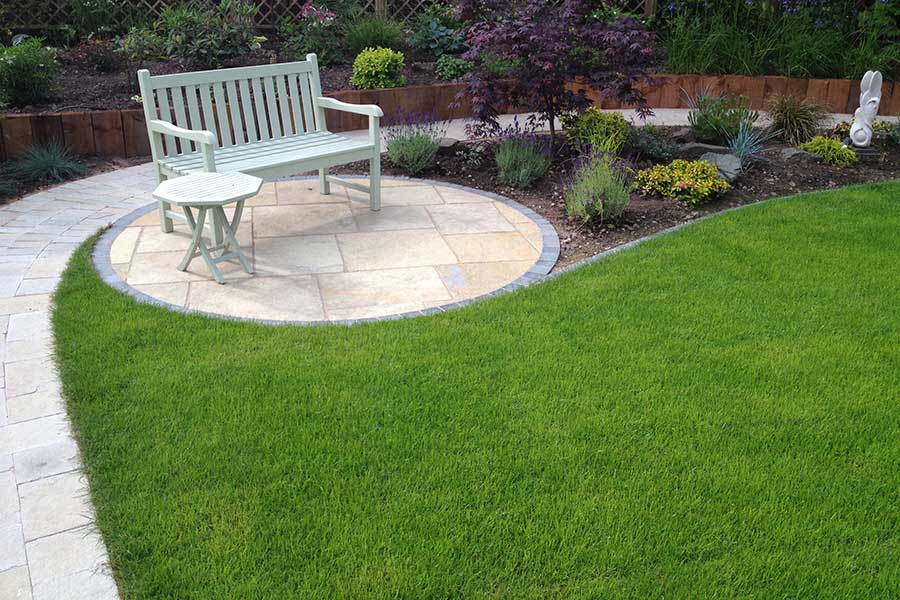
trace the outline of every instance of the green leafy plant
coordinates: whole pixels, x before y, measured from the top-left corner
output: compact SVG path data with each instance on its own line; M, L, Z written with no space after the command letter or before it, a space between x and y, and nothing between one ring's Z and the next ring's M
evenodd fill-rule
M110 17L118 13L118 0L69 0L69 17L72 34L79 37L101 36L117 33L112 25L115 21Z
M356 89L376 89L406 86L406 81L403 71L405 67L405 58L403 54L387 48L370 48L362 51L356 58L354 62L351 83Z
M705 91L695 96L687 95L688 103L690 108L689 122L698 141L715 144L724 144L731 137L736 136L743 122L751 126L759 119L759 112L749 109L749 101L746 97L724 94L714 96Z
M842 140L849 137L852 124L848 121L842 121L834 126L831 131L831 136ZM875 121L873 124L873 130L875 134L885 135L889 133L893 127L892 123L885 121Z
M16 162L13 169L15 174L27 181L36 182L61 182L82 175L87 171L85 165L73 157L67 148L58 142L54 142L46 145L34 146L20 159Z
M820 106L792 96L777 96L769 102L768 110L774 130L778 131L781 139L791 145L799 145L811 139L824 125L828 118L828 111Z
M455 17L453 7L442 2L434 2L419 14L415 20L410 43L413 48L439 58L449 54L457 54L465 50L465 36L462 24Z
M672 160L675 156L678 150L678 146L663 136L655 126L650 124L639 127L632 127L629 133L628 144L629 148L640 156L655 161L663 162Z
M845 145L841 140L833 138L821 136L816 136L809 141L801 145L801 149L819 156L828 164L841 167L849 166L854 164L858 161L858 157L856 153Z
M387 128L384 135L386 143L388 158L392 164L410 175L415 176L428 169L433 165L439 149L439 140L444 136L446 129L442 123L438 122L434 113L424 115L401 115L398 123Z
M885 136L888 143L893 146L900 146L900 120L897 120L892 126L889 132Z
M167 8L162 12L158 26L164 33L167 54L203 68L218 66L224 60L246 54L258 48L265 38L256 35L255 22L259 9L254 3L243 0L222 0L221 3L211 8L199 8L191 6Z
M365 50L371 48L385 48L397 51L405 49L406 35L401 24L391 19L365 16L354 20L346 27L346 48L352 56L356 56Z
M443 55L436 61L435 72L438 78L444 81L454 81L462 78L471 71L473 67L472 63L464 59L449 55Z
M609 152L615 154L619 152L627 140L631 126L618 112L605 112L595 107L591 106L581 113L562 114L561 121L569 143L573 148L596 152Z
M337 30L337 14L324 6L318 7L309 2L301 8L297 17L285 16L279 21L278 28L279 35L284 39L283 49L291 60L303 60L308 53L315 53L321 63L328 64L337 60L341 53L341 40Z
M639 172L636 181L637 187L645 194L653 194L673 199L690 206L697 205L710 200L728 191L730 185L718 175L717 166L705 161L689 161L678 159L667 165L657 165Z
M44 47L41 38L28 38L19 44L8 47L0 47L0 101L15 106L25 106L45 102L50 98L53 84L59 68L53 51Z
M619 218L629 204L634 185L630 167L620 161L616 161L610 154L598 154L593 156L577 168L573 182L566 192L565 203L567 214L578 218L585 222L614 220Z
M549 144L539 136L522 134L517 132L513 132L505 135L497 146L495 158L498 169L498 180L502 183L520 189L527 189L531 187L540 179L545 176L551 165L551 157Z
M150 60L161 60L167 57L165 39L153 29L146 27L133 27L120 40L121 51L126 60L133 63L140 63Z

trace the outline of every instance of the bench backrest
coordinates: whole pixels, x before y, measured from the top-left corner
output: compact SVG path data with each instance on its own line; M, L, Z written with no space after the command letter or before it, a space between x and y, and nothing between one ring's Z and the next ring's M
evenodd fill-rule
M138 73L145 118L163 120L185 129L213 131L216 135L221 148L326 130L323 111L315 105L314 99L322 95L316 55L310 54L306 61L155 76L144 70ZM193 143L177 141L170 136L163 136L162 145L151 132L150 138L154 159L197 151Z

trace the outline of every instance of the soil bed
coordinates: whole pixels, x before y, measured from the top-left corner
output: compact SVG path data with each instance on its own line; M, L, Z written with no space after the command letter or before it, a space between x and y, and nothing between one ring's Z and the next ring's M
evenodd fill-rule
M855 184L872 183L900 178L900 148L878 148L883 151L878 157L864 158L854 167L846 168L833 167L809 158L797 158L787 162L782 160L781 151L789 146L775 144L770 146L725 195L714 201L698 207L687 207L674 200L632 194L632 201L617 223L587 225L566 215L564 194L571 180L572 158L565 158L557 162L548 174L534 189L523 191L498 184L496 168L489 155L479 167L472 164L465 158L471 155L468 145L460 145L461 150L452 151L439 156L435 167L419 177L463 185L499 194L512 199L534 210L550 221L560 235L561 251L556 270L604 251L664 229L733 207L754 203L771 198L799 193L824 190ZM340 170L352 173L368 173L368 163L358 163ZM382 171L388 175L405 176L385 159ZM638 168L645 168L653 163L638 161ZM678 128L659 128L670 132Z

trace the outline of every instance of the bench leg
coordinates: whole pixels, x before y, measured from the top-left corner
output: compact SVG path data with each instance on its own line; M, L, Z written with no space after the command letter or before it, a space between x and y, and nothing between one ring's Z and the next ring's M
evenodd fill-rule
M370 162L370 209L373 211L380 211L381 207L381 155L377 150Z
M159 203L160 220L161 230L165 233L170 233L174 231L173 220L168 216L167 211L171 210L171 204L161 201Z
M330 195L331 193L330 183L327 178L328 174L328 169L319 169L319 177L320 193L323 195Z

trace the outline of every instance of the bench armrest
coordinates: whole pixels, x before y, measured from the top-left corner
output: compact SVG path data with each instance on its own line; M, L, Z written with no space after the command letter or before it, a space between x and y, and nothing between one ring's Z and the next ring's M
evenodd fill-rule
M150 130L160 134L168 135L202 144L217 145L217 137L213 132L200 130L190 130L175 126L165 121L159 120L151 120L148 125Z
M318 97L316 100L317 105L322 108L363 115L379 118L384 116L382 109L376 105L360 105L343 102L332 98L322 97Z

